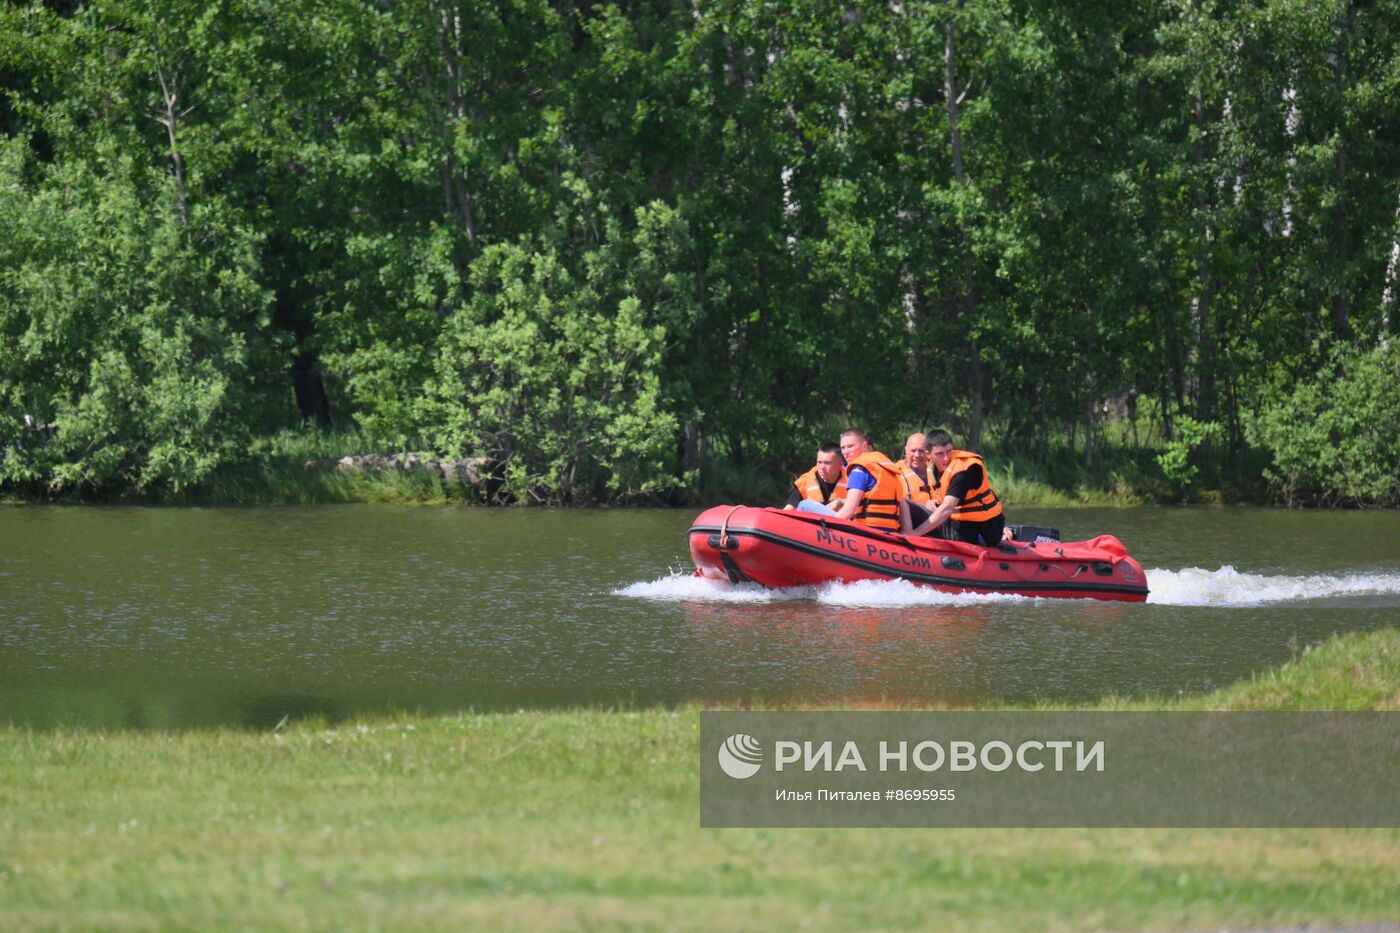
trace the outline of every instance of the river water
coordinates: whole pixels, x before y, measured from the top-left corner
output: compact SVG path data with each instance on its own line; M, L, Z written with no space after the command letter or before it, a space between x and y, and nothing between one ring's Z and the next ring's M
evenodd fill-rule
M168 729L230 724L266 727L290 716L592 705L811 703L840 707L873 702L1084 701L1108 694L1169 696L1221 686L1274 666L1333 634L1400 624L1400 513L1155 508L1015 510L1014 520L1060 528L1068 540L1116 533L1146 568L1151 595L1147 604L944 595L897 582L773 592L694 579L685 541L690 511L632 510L577 511L326 506L253 508L6 507L0 510L0 722Z

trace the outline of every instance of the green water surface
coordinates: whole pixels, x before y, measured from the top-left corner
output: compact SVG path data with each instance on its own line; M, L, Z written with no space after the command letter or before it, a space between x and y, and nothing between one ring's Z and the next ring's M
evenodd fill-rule
M1116 533L1146 568L1154 596L1147 605L1009 598L946 597L886 583L859 592L764 594L693 582L685 538L691 511L611 510L574 511L348 506L207 509L25 506L0 508L0 720L46 727L74 724L168 729L220 724L271 725L288 716L564 706L802 701L837 706L879 701L1092 700L1109 693L1174 695L1219 686L1280 663L1331 634L1400 623L1400 513L1141 508L1020 511L1012 519L1060 527L1068 539Z

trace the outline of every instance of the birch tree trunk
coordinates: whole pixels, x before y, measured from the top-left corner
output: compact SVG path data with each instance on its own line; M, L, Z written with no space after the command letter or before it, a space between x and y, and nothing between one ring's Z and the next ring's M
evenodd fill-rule
M956 37L956 16L949 18L945 26L944 89L949 127L949 135L955 185L959 188L967 187L959 120L961 104L970 88L970 83L959 92L957 88L954 60ZM968 449L980 450L985 408L984 374L980 356L980 348L975 340L970 340L970 388L971 420L967 442ZM964 224L960 221L957 228L962 249L962 280L954 306L957 310L959 330L966 327L974 305L974 267L969 238ZM957 0L956 13L962 13L964 0Z
M161 110L148 116L166 129L176 186L176 195L178 208L182 222L188 223L188 212L185 168L179 145L179 121L193 111L193 105L180 110L180 101L182 86L179 65L167 62L164 45L157 34L153 42L157 60L156 74L161 90Z
M458 169L455 151L455 131L464 124L467 114L465 91L465 62L462 54L463 26L460 11L436 1L431 7L445 81L443 94L447 118L441 122L443 153L441 168L444 203L447 213L458 220L466 234L469 243L476 240L477 226L472 197L463 172Z
M1285 89L1282 96L1288 104L1288 110L1285 119L1285 132L1290 141L1290 151L1286 163L1285 193L1281 208L1282 220L1282 236L1291 237L1293 230L1293 195L1295 188L1295 177L1297 162L1296 151L1296 141L1302 119L1301 113L1297 100L1297 90L1292 82Z
M1210 325L1214 286L1211 264L1211 244L1216 237L1208 214L1210 207L1206 182L1206 155L1204 141L1208 131L1203 76L1197 75L1192 103L1192 122L1196 130L1196 137L1191 146L1191 159L1195 172L1195 209L1197 221L1196 240L1194 252L1196 289L1191 301L1193 348L1197 375L1196 410L1202 421L1210 421L1214 415L1215 348L1213 341L1213 329ZM1191 7L1193 21L1200 22L1200 0L1193 0Z
M1382 315L1379 331L1379 345L1388 350L1392 315L1400 298L1400 243L1400 204L1397 204L1395 228L1397 232L1392 235L1392 247L1387 265L1381 304Z
M1337 136L1335 166L1334 164L1337 203L1334 225L1337 277L1332 298L1332 321L1333 335L1338 338L1344 338L1349 328L1349 303L1347 289L1349 254L1349 205L1347 195L1347 140L1342 122L1344 117L1339 116L1335 132ZM1356 9L1349 9L1336 22L1336 48L1328 54L1334 85L1334 92L1339 97L1343 94L1347 81L1345 49L1357 19Z

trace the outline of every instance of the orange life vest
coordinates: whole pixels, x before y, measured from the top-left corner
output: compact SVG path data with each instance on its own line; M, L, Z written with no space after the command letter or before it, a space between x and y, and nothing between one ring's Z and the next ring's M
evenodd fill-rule
M817 474L817 467L815 466L794 480L794 485L798 492L804 499L820 503L824 505L837 498L845 500L847 491L847 474L844 467L833 486L830 497L823 497Z
M978 487L969 491L962 497L950 516L954 520L970 522L988 521L1003 514L1002 505L990 486L987 468L983 459L979 454L970 451L954 450L949 464L940 477L934 495L940 502L947 497L952 478L976 464L982 467L983 480Z
M922 505L930 502L933 497L933 489L926 472L921 474L908 465L906 460L902 459L894 464L900 472L907 499L914 503Z
M866 469L876 481L875 487L862 495L858 510L851 520L871 527L897 531L900 527L898 502L904 497L904 490L900 475L894 464L884 454L877 451L868 451L851 460L847 466L847 471L858 465Z

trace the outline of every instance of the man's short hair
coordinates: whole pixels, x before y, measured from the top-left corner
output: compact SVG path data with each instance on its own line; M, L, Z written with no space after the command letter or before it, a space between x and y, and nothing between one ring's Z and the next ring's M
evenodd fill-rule
M818 451L819 454L840 454L840 448L839 444L831 442L820 444Z
M842 432L841 437L852 436L856 437L863 443L869 445L870 441L868 435L864 430L857 428L849 428Z
M954 442L950 434L945 430L940 428L928 433L926 443L929 448L948 446L952 446Z

